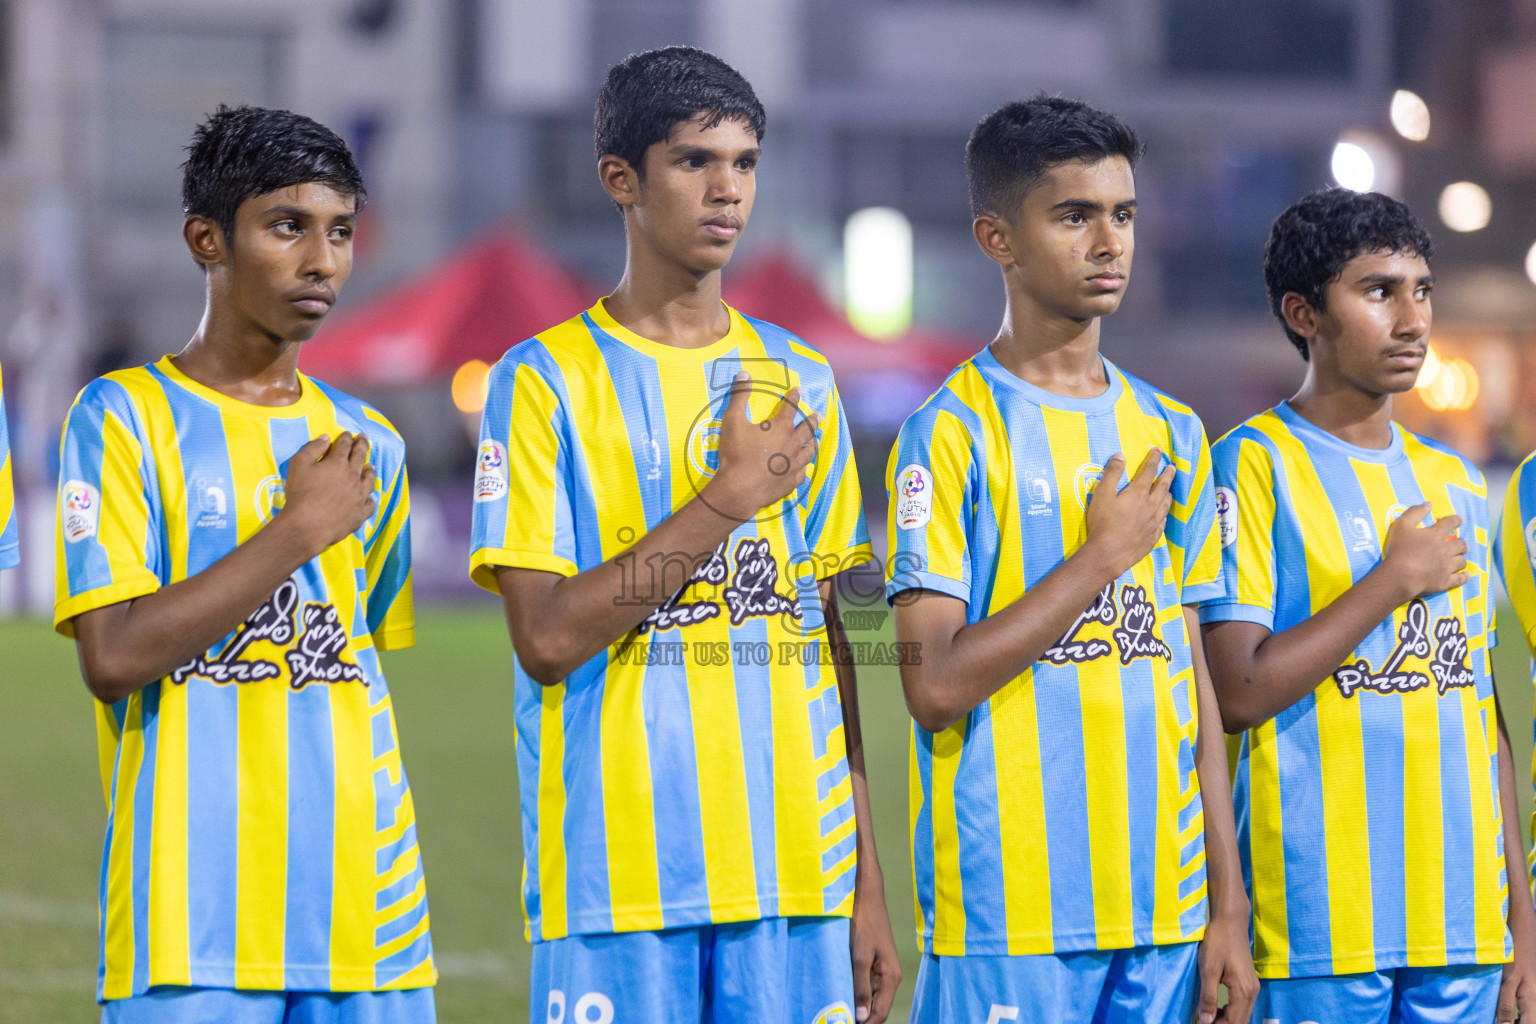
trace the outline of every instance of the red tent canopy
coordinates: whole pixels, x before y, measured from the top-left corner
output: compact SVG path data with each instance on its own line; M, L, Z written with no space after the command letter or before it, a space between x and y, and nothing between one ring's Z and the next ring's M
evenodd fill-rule
M890 341L875 341L860 333L828 302L811 273L784 250L774 250L758 258L738 275L727 271L723 290L726 301L746 314L785 328L824 354L839 375L898 370L941 376L981 348L982 339L965 337L919 326Z
M445 377L471 358L494 362L511 346L574 315L590 302L565 269L517 235L501 232L471 244L446 263L325 327L302 351L301 370L326 381L391 385Z

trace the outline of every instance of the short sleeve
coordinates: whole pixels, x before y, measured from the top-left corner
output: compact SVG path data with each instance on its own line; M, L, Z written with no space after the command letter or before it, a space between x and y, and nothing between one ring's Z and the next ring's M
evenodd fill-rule
M375 646L381 650L394 650L412 646L415 642L409 482L402 452L388 477L381 474L381 487L373 527L365 542L365 562L367 586L367 621Z
M1201 602L1201 622L1248 621L1273 629L1276 579L1274 559L1275 481L1269 451L1261 442L1231 434L1215 446L1213 457L1218 528L1224 586L1220 595Z
M1204 600L1221 597L1225 592L1217 517L1212 455L1203 426L1195 419L1195 429L1191 433L1197 440L1176 470L1171 489L1173 503L1169 519L1168 537L1172 559L1180 585L1182 604L1197 604Z
M1528 459L1517 468L1506 489L1500 525L1494 544L1494 557L1527 644L1536 652L1536 571L1532 568L1536 559L1536 460ZM1493 602L1489 601L1489 621L1492 629Z
M815 559L818 578L824 578L873 559L873 553L863 512L861 489L844 411L836 386L830 388L827 406L823 411L817 453L808 482L808 496L803 522L806 541Z
M481 426L474 484L470 573L474 583L494 593L499 592L495 572L498 567L530 568L572 576L577 573L567 447L562 428L563 412L556 392L535 368L509 354L493 369Z
M903 424L887 465L889 559L886 570L886 595L888 602L907 589L928 589L971 602L971 524L978 483L969 431L954 413L931 401Z
M129 600L159 590L164 559L157 522L158 495L150 492L152 476L137 428L138 419L128 394L114 381L99 378L80 394L66 420L62 441L57 514L55 630L73 637L73 618L84 612Z

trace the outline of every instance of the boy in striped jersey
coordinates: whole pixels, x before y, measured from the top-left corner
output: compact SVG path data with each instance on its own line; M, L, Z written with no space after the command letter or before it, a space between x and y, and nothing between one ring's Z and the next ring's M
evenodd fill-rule
M1002 107L976 126L965 152L976 241L1002 271L1008 306L997 340L959 368L904 425L891 456L888 588L899 640L920 645L922 657L901 672L912 717L910 804L921 963L912 1020L922 1023L1213 1021L1220 984L1232 993L1221 1020L1245 1023L1257 984L1248 955L1248 913L1235 846L1225 748L1196 630L1195 603L1221 590L1214 497L1204 428L1191 409L1112 365L1099 352L1100 322L1121 304L1134 249L1136 135L1115 117L1077 102L1044 96Z
M524 906L533 947L532 1021L739 1021L832 1024L885 1020L899 976L870 825L852 671L831 585L836 574L871 557L847 426L827 360L789 333L722 304L720 276L751 213L765 115L746 80L717 57L689 47L636 53L611 70L597 100L598 177L626 225L627 269L613 293L586 311L512 348L493 370L483 419L474 497L471 577L501 597L511 631L525 858Z
M435 1019L429 918L412 800L378 652L413 644L408 492L402 439L376 410L297 371L300 346L318 330L349 274L363 183L344 141L323 126L287 111L222 107L196 130L184 171L185 243L206 276L203 323L180 354L99 378L82 390L65 423L60 472L56 629L75 639L86 684L94 696L108 823L102 867L99 988L104 1024L429 1024Z
M14 502L14 489L8 431L3 394L3 374L0 374L0 569L11 568L19 563L19 541Z
M1510 1021L1536 1010L1536 914L1526 885L1508 741L1497 707L1489 656L1494 637L1489 518L1484 477L1468 459L1438 442L1409 433L1392 420L1392 396L1413 388L1426 355L1431 318L1431 238L1403 203L1378 194L1331 189L1308 194L1274 221L1263 266L1271 307L1308 367L1297 395L1239 426L1215 445L1226 592L1201 606L1211 664L1226 728L1240 737L1234 783L1241 853L1254 909L1255 962L1262 981L1257 1017L1282 1023Z

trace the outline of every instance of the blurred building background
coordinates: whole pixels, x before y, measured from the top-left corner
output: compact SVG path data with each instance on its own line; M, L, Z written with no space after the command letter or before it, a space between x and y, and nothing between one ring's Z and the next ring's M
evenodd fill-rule
M1259 265L1269 221L1299 194L1332 181L1399 194L1432 226L1438 245L1434 358L1400 418L1498 468L1536 446L1536 0L511 0L0 0L0 334L29 569L0 580L0 608L51 606L53 468L60 420L77 389L93 375L179 349L197 325L202 283L180 240L179 164L192 127L221 101L292 107L338 129L356 151L372 197L359 234L357 269L336 313L300 364L376 402L407 435L418 492L417 583L445 595L463 586L475 372L461 374L456 412L452 373L474 356L485 359L605 293L623 268L622 225L595 181L591 101L607 67L632 51L682 41L714 50L746 73L769 110L755 215L726 279L752 281L762 302L795 296L808 340L832 351L854 422L872 521L880 518L884 456L896 426L931 390L943 368L989 340L1002 314L998 276L971 241L961 155L970 126L1000 102L1049 89L1119 111L1150 144L1139 174L1138 250L1128 301L1104 329L1110 358L1195 405L1213 436L1295 390L1303 365L1268 314ZM862 277L887 287L893 326L862 317L844 283L860 279L850 218L871 206L897 211L864 221L888 232ZM851 297L855 322L896 340L868 342L841 317ZM361 356L326 360L326 345L344 336ZM543 322L539 297L570 296L570 305Z

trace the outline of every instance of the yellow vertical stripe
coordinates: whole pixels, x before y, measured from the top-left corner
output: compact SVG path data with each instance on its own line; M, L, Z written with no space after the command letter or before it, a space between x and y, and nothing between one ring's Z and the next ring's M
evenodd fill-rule
M1373 970L1373 908L1358 895L1371 892L1368 822L1366 817L1364 752L1358 697L1344 699L1336 686L1323 684L1315 692L1321 775L1327 782L1323 793L1330 902L1330 923L1335 972L1344 973ZM1331 567L1349 566L1349 557L1336 516L1315 514L1299 516L1313 615L1336 600L1353 582L1346 571L1342 576ZM1332 510L1332 504L1303 446L1285 442L1289 432L1278 418L1265 417L1251 421L1255 428L1275 438L1285 453L1284 474L1293 505L1299 509ZM1358 955L1341 951L1368 950L1363 959Z
M1445 946L1445 918L1442 754L1440 742L1440 708L1433 682L1420 699L1393 697L1401 706L1404 747L1403 797L1406 856L1404 866L1406 941L1409 951L1443 950ZM1385 539L1389 513L1398 502L1387 465L1351 459L1351 465L1368 504L1370 520L1379 544ZM1453 511L1443 487L1433 487L1427 480L1420 483L1425 498L1433 502L1431 516L1437 518ZM1406 617L1401 608L1393 616L1395 627ZM1444 953L1431 955L1434 963L1444 962ZM1360 693L1353 699L1357 702L1371 695ZM1335 907L1348 906L1341 898Z
M563 936L567 930L567 870L563 832L566 798L563 772L565 749L563 714L565 682L540 688L541 701L539 757L538 820L539 824L537 849L529 853L538 863L541 929L542 936Z
M112 834L106 865L108 896L105 915L104 972L102 995L105 999L125 998L131 994L136 954L146 938L134 935L133 847L136 824L134 810L137 785L144 754L142 723L142 691L129 696L118 752Z
M658 929L662 924L656 827L641 679L636 673L612 672L605 683L600 714L603 803L613 926L618 931ZM580 429L576 433L592 485L602 488L602 500L595 502L602 553L605 560L625 548L647 528L628 437L603 430ZM587 424L618 425L626 423L615 389L598 348L579 320L546 333L569 390L573 407L588 412Z
M958 825L955 804L955 781L964 744L966 720L962 720L932 736L932 827L934 838L934 860L935 916L932 952L936 955L964 955L966 923L963 900L963 879L961 874Z
M690 670L687 675L708 896L712 920L739 919L757 914L754 856L740 717L734 678L725 679ZM671 512L690 501L706 481L690 468L689 449L692 430L711 400L702 366L686 363L657 365L669 448ZM721 616L689 627L686 633L648 634L646 638L655 643L717 644L730 642L729 620ZM770 536L777 552L785 550L775 522L761 524L762 534ZM802 769L810 766L808 742L796 760ZM782 688L785 665L769 668ZM633 463L615 467L615 472L633 475ZM669 591L683 582L659 581ZM762 671L751 665L738 667L743 672ZM781 743L787 738L775 730L775 739ZM642 523L636 525L637 535L645 529ZM812 879L806 890L818 888ZM675 574L687 578L685 569ZM684 661L694 660L685 652Z
M1469 777L1469 790L1474 827L1475 939L1481 963L1503 962L1507 927L1504 915L1505 900L1513 892L1527 891L1522 879L1513 876L1500 885L1500 877L1507 867L1506 859L1500 854L1497 841L1503 827L1499 795L1494 789L1490 763L1497 755L1497 734L1495 701L1492 695L1480 702L1470 687L1456 690L1463 715L1463 727L1467 742L1467 765Z
M271 987L275 979L280 986L285 946L288 802L287 686L246 685L238 687L238 772L236 986L243 987ZM259 481L276 472L267 420L225 413L222 418L230 459L234 495L256 494ZM261 527L252 503L232 501L239 537L249 537ZM272 653L281 664L281 652Z
M388 713L387 708L369 709L367 688L356 686L327 686L331 706L332 738L336 768L334 798L334 872L331 917L331 964L351 969L374 962L374 905L376 890L375 794L372 773L372 729L359 723L371 723L373 714Z
M191 984L188 924L188 751L186 687L161 684L158 709L153 847L150 867L149 904L149 932L153 939L152 973L158 984Z
M1275 490L1277 485L1270 462L1268 449L1260 442L1245 438L1239 442L1241 446L1236 480L1238 536L1236 601L1241 604L1265 608L1273 612L1275 603L1274 526L1276 503Z
M1030 669L1001 689L990 700L1005 910L1011 956L1052 953L1053 919L1050 888L1050 860L1045 828L1045 801L1034 670ZM992 505L998 510L1002 534L995 573L998 580L1024 581L1023 538L1018 514L1018 475L1013 464L1013 451L1000 417L990 415L983 420L986 426L985 446L989 480L981 482L991 493ZM1011 588L996 587L988 614L996 613L1015 599ZM1064 490L1058 476L1056 494L1065 502L1074 502L1071 490ZM968 518L955 515L957 525ZM957 430L964 430L950 415ZM963 547L954 557L964 556Z
M925 803L921 772L918 761L916 722L908 727L908 802L909 808L908 831L908 849L916 851L917 825ZM916 874L916 856L910 856L909 861L912 885L916 946L920 953L932 952L925 947L924 937L927 929L922 906L921 893Z
M1286 897L1286 873L1278 743L1274 718L1249 732L1249 849L1251 858L1254 946L1255 967L1262 972L1271 969L1286 975L1289 961L1289 910Z
M160 491L162 509L166 512L163 524L166 536L169 580L178 581L186 578L190 531L186 511L187 507L186 480L179 443L159 443L154 446L157 480L150 483ZM177 439L176 425L165 392L157 385L134 389L135 403L144 419L146 431L151 438ZM239 456L232 448L229 454L232 462ZM250 537L248 533L240 532L241 541ZM263 442L262 451L266 450L267 444Z

